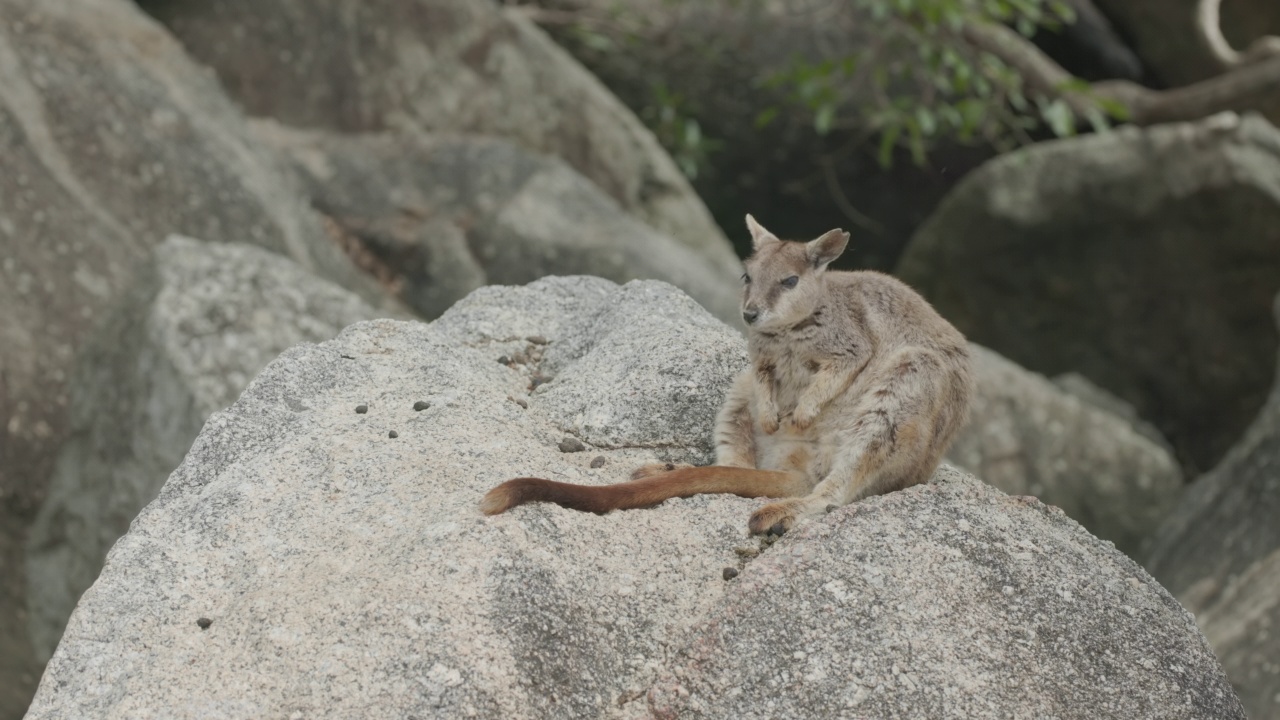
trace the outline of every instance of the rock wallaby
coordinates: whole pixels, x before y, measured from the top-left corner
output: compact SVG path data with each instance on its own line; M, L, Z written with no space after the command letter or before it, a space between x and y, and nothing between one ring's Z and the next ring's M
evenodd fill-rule
M835 229L807 243L780 240L747 215L754 251L745 262L741 307L748 330L750 365L737 377L719 413L715 429L716 465L699 467L653 464L636 469L630 482L604 486L581 486L534 478L515 478L494 488L481 501L482 512L493 515L526 502L543 501L594 513L652 506L670 498L706 493L730 493L746 497L786 498L757 508L748 522L751 534L783 534L799 521L860 499L926 482L966 418L973 389L966 339L910 287L884 273L827 270L846 248L849 234Z

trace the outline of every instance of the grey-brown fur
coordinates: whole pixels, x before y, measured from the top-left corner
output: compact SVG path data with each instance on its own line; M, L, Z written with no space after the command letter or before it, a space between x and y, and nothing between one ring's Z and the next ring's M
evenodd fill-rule
M785 531L796 521L857 500L927 481L966 418L973 389L966 339L906 284L881 273L832 271L826 267L844 251L849 235L836 229L809 243L783 242L747 215L755 252L746 261L742 302L752 365L739 375L719 415L716 428L717 464L786 472L803 479L810 493L764 506L751 517L752 532Z

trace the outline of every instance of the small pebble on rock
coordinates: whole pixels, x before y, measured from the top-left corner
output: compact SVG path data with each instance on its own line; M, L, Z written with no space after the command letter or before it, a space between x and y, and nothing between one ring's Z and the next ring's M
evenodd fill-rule
M528 402L521 398L513 398L515 403L523 408L528 409Z
M598 468L603 467L606 463L606 458L603 456L597 456L591 460L590 467L593 468Z
M579 439L569 436L564 437L558 445L560 451L565 453L580 452L586 449L584 444Z
M500 364L506 365L510 365L511 361L508 356L503 355L498 358L497 361Z
M397 431L393 430L392 430L388 433L388 437L393 439L398 437L398 435Z
M735 547L735 553L741 557L746 558L753 558L759 556L761 550L757 547L751 546L743 546Z
M733 579L738 576L739 570L735 568L731 567L727 567L722 570L723 579L727 581Z
M423 401L418 401L414 403L413 408L416 411L422 411L430 407L430 403Z
M365 414L368 410L368 406L365 404L361 404L356 406L355 411L358 414Z
M549 344L549 340L543 336L539 335L535 335L525 338L529 343L537 345L545 345Z
M207 629L212 625L212 620L206 617L201 617L196 621L198 626L202 629Z

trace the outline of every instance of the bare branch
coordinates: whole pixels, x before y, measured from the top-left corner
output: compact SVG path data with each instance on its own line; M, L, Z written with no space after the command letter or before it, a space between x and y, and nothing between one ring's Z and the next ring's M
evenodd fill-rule
M1202 42L1219 64L1221 70L1229 70L1245 65L1263 61L1280 54L1280 37L1268 36L1256 39L1244 53L1239 52L1232 47L1221 31L1220 18L1220 10L1221 0L1200 0L1197 9L1196 25Z
M1100 82L1081 90L1084 85L1022 36L1007 27L991 23L965 25L963 37L975 47L996 56L1019 72L1032 90L1047 96L1061 98L1079 116L1106 111L1107 104L1118 103L1128 110L1128 122L1141 125L1197 119L1226 110L1246 111L1263 107L1280 95L1280 53L1250 63L1246 61L1238 67L1214 78L1184 87L1162 91L1153 90L1129 81L1115 80Z

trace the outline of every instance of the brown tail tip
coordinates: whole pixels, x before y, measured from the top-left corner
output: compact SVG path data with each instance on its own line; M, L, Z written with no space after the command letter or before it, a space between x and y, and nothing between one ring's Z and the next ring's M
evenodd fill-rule
M530 478L516 478L505 482L490 490L482 499L480 503L480 511L486 515L493 515L500 514L511 508L533 499L530 491L535 486L546 481Z

